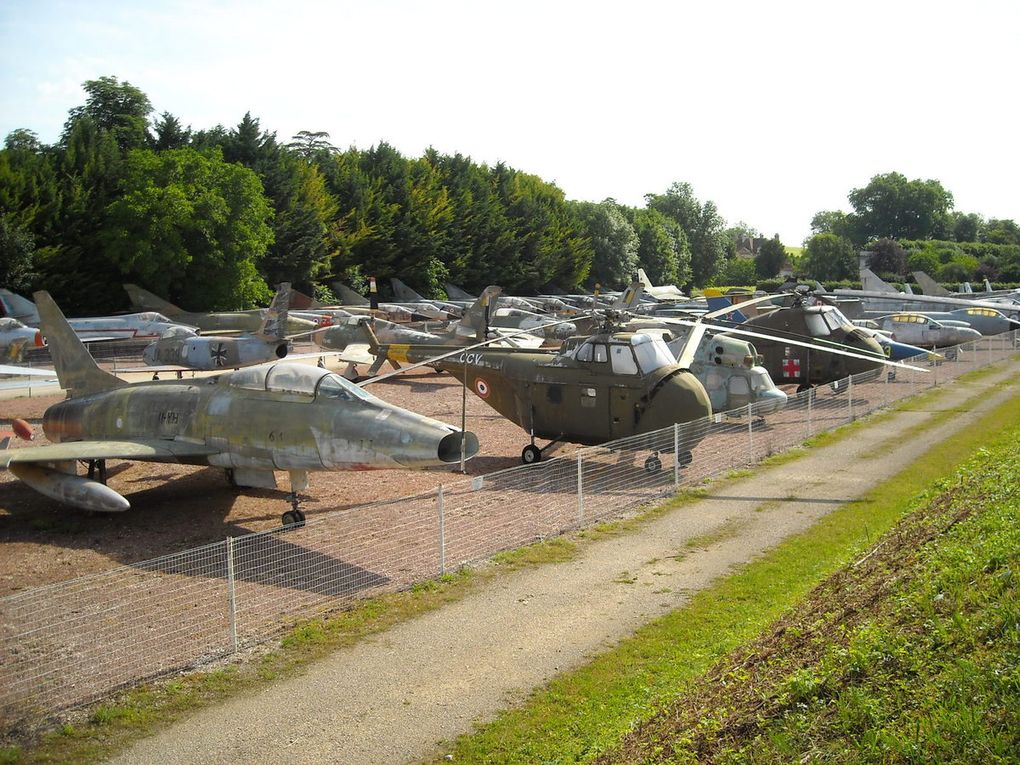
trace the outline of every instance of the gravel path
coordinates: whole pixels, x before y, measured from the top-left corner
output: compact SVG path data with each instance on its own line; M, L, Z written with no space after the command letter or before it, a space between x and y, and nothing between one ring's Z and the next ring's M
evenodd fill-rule
M923 454L931 444L950 436L977 415L1018 393L1016 383L998 391L993 384L1016 377L1017 364L978 382L956 383L923 409L908 410L858 431L852 438L808 452L804 457L726 485L718 493L650 522L640 531L588 545L577 559L501 576L464 599L335 653L301 676L201 712L138 744L112 761L118 763L392 763L415 762L441 752L440 742L471 730L473 722L488 719L558 673L579 665L657 616L683 605L692 593L806 527L832 509L863 494ZM890 448L897 435L935 411L961 408L958 416ZM726 527L719 541L676 559L690 538ZM865 459L871 449L882 446L882 459Z

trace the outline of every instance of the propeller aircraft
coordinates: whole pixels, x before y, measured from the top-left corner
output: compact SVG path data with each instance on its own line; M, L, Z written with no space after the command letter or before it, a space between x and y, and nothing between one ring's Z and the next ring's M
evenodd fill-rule
M51 444L0 450L0 465L37 491L60 502L95 512L120 512L130 508L128 500L105 484L107 459L118 459L205 465L222 468L236 487L276 488L275 470L289 472L292 509L283 514L284 525L304 522L297 493L307 488L309 471L416 468L455 463L478 452L476 435L385 402L337 375L309 364L277 362L196 380L128 383L98 367L47 292L38 292L35 296L61 388L68 390L68 398L47 408L41 427ZM88 476L78 476L76 466L80 460L89 464Z

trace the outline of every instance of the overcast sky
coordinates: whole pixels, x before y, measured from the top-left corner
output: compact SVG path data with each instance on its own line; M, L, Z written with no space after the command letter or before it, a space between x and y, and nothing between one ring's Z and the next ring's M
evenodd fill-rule
M383 0L316 2L305 0L0 0L0 137L19 127L33 130L45 144L56 141L69 109L85 102L82 82L111 74L142 89L158 112L169 111L194 129L236 125L248 110L284 142L299 130L328 131L335 146L367 148L384 140L412 158L430 147L492 165L499 161L557 184L569 198L643 205L644 194L665 192L673 181L690 182L698 199L714 201L728 224L740 222L799 246L816 211L848 208L847 193L880 173L899 171L909 178L938 179L954 195L957 210L1020 220L1020 154L1015 146L1020 114L1020 2L865 1L837 2L732 1L670 2Z

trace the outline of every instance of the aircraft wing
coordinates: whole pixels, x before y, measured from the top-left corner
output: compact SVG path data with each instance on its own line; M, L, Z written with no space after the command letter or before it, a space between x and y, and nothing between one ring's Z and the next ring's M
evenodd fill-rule
M57 379L56 371L49 369L45 369L28 367L13 365L0 365L0 375L8 376L36 376L45 377L49 379Z
M495 345L504 344L507 346L512 347L531 349L537 349L543 345L545 339L529 334L524 334L519 330L511 330L503 328L490 327L489 332L505 338Z
M188 458L210 456L220 451L205 444L183 441L152 439L140 439L127 441L100 440L67 442L5 450L0 453L0 466L5 468L15 462L21 463L105 459L119 459L153 461L176 461Z

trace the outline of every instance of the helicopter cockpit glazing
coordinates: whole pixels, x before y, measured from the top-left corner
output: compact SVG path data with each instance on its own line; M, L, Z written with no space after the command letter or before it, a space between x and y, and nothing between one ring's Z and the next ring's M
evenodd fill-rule
M627 338L601 337L589 338L575 347L571 344L565 344L562 353L570 356L576 361L584 363L601 363L610 362L613 373L625 375L648 374L662 367L676 363L665 342L661 337L644 334L635 334Z
M850 331L854 326L842 313L839 309L832 306L814 306L806 309L804 316L809 336L814 337L826 337L839 330Z

